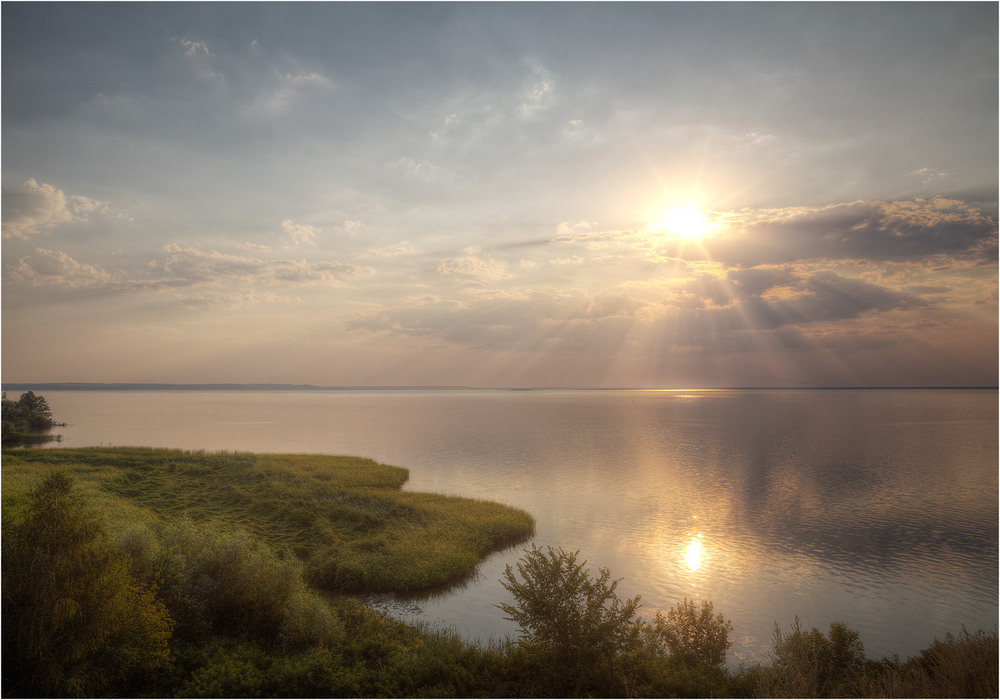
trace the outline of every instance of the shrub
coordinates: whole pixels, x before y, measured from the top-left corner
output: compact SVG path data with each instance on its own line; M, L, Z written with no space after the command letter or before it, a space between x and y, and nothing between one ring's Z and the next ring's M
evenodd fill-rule
M168 641L174 626L164 606L155 596L155 589L138 585L130 574L128 558L111 545L99 521L87 508L67 475L58 471L46 479L30 496L21 523L3 522L2 604L4 692L12 695L84 696L101 694L139 674L169 669Z
M725 619L721 614L713 615L713 604L705 599L698 609L694 602L686 599L678 603L664 615L657 610L651 628L652 638L660 640L669 651L670 657L674 663L692 667L720 668L724 665L727 651L733 644L727 636L734 630L731 621Z
M133 527L118 537L116 545L119 550L129 558L131 573L136 580L142 582L151 582L159 578L159 570L162 553L159 541L148 527Z
M600 678L609 679L617 674L610 673L615 656L635 650L639 639L640 623L634 619L639 597L623 602L615 592L618 581L611 581L609 570L601 568L596 579L591 577L583 562L577 563L577 553L548 547L546 552L533 545L517 563L517 574L508 564L501 584L515 597L516 605L503 603L498 606L522 629L521 646L538 660L551 676L551 681L559 691L594 690L591 684Z
M758 695L765 697L845 697L858 696L863 688L866 661L863 646L858 633L839 622L831 623L828 638L815 628L808 632L803 630L797 616L789 634L784 634L776 623L774 630L772 660L769 667L761 668L758 677Z
M269 641L276 640L286 647L299 648L317 644L336 645L342 640L342 625L319 595L307 588L303 579L301 562L291 557L281 558L265 545L242 533L223 534L217 531L200 528L190 521L184 521L166 535L161 560L164 579L164 596L179 622L182 635L188 639L201 639L209 632Z
M964 626L958 635L947 634L944 641L934 640L932 646L921 651L920 655L900 664L898 659L891 660L885 659L879 664L876 673L871 673L865 688L865 695L875 697L979 698L998 697L998 641L996 632L988 633L980 629L970 634Z
M178 693L178 697L261 697L268 657L260 650L250 646L240 646L234 649L217 649L209 657L205 664L194 671Z

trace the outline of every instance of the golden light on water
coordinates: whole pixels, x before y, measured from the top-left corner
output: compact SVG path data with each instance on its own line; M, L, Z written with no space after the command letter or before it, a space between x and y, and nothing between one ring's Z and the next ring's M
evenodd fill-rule
M692 539L685 549L684 559L686 564L690 570L695 571L701 566L702 560L702 544L699 536Z

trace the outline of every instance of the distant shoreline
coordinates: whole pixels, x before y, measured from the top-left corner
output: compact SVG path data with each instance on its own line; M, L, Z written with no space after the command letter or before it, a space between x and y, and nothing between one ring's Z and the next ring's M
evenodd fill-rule
M793 386L751 386L653 389L638 387L485 387L442 385L411 385L389 386L379 385L357 386L326 386L306 384L287 384L265 383L245 384L231 383L194 384L144 383L35 382L11 382L2 384L3 391L330 391L563 391L656 391L673 392L696 391L795 391L822 390L826 391L893 390L998 390L997 386Z

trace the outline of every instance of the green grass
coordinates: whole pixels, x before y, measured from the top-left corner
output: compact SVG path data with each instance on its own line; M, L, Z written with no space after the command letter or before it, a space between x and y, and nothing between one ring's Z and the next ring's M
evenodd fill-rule
M469 574L485 553L526 540L533 533L534 521L528 513L504 505L480 500L401 491L409 472L362 458L310 455L196 452L145 448L87 448L83 449L4 450L2 466L4 508L16 515L25 495L53 470L67 470L104 518L107 530L118 535L142 528L162 533L164 527L184 518L212 530L248 532L278 552L290 553L305 563L308 581L322 588L343 591L411 591L445 584Z

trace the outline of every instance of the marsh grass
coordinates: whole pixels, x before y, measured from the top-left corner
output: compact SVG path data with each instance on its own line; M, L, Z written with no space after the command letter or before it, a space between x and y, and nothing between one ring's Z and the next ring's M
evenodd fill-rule
M88 448L3 451L3 507L16 515L26 494L48 473L59 470L72 473L81 491L103 516L107 530L118 538L144 528L162 535L165 528L183 518L201 527L226 532L246 532L284 555L291 554L304 563L308 581L317 587L340 591L412 591L442 585L467 575L485 553L527 539L535 526L530 514L501 504L473 499L401 491L409 472L364 458L338 456L185 451L147 448Z

